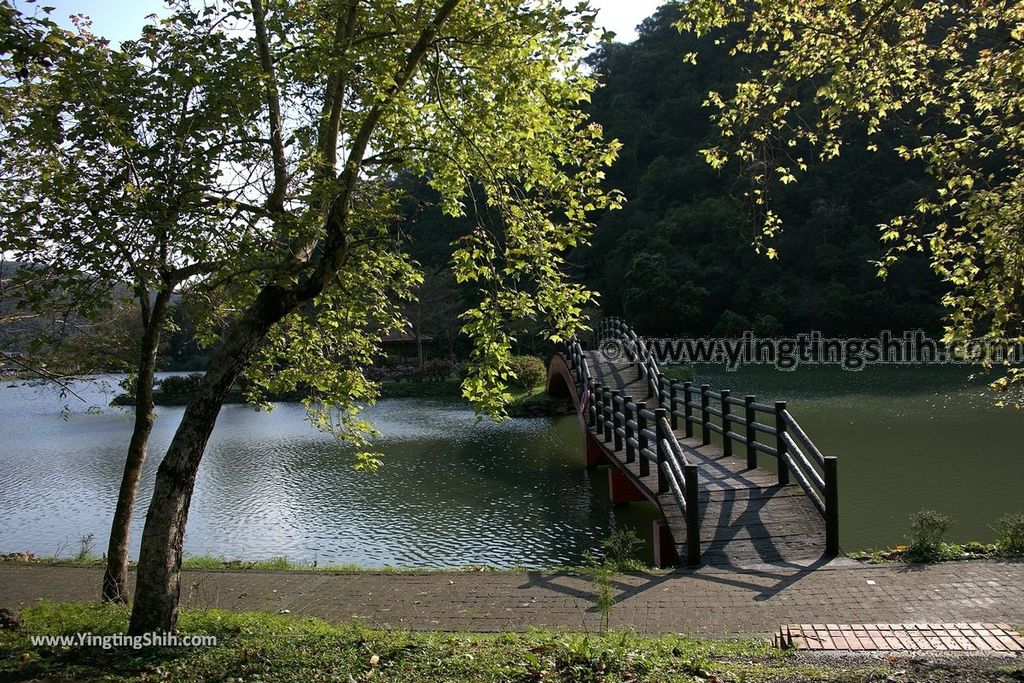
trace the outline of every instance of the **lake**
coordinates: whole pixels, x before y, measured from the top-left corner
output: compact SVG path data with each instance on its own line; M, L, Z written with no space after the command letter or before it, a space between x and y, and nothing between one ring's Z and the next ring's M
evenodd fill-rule
M235 404L224 408L199 472L185 543L185 553L252 559L282 556L316 563L437 567L476 565L539 567L582 562L585 551L596 549L617 523L648 529L655 513L648 505L616 510L607 501L606 478L587 472L580 454L581 436L575 419L517 419L501 424L476 421L473 413L458 401L386 400L365 413L385 435L376 445L384 464L375 474L354 471L351 451L307 425L301 405L279 404L268 414ZM93 533L96 553L104 552L131 425L131 410L106 408L92 415L89 406L104 406L113 397L92 386L77 386L87 404L69 398L70 413L60 416L61 401L52 389L11 386L9 380L0 386L0 552L27 551L43 555L74 555L80 536ZM145 469L139 500L148 503L157 464L184 409L159 406L150 457ZM135 518L131 553L137 557L142 511Z
M366 566L447 567L474 565L537 567L578 563L617 526L633 527L649 541L653 507L642 503L618 508L607 503L606 474L584 469L578 425L574 417L480 422L458 401L386 400L366 412L384 435L377 446L384 463L378 473L355 472L350 451L307 425L301 405L279 404L268 414L238 405L225 407L199 472L185 544L186 553L250 559L280 556L322 564L358 564ZM1004 513L1024 510L1024 414L994 408L982 384L968 385L964 369L875 366L856 373L833 368L805 367L791 373L751 367L732 374L716 368L698 368L698 379L764 400L787 398L792 411L824 453L840 456L842 546L849 550L903 542L909 513L928 506L954 517L953 540L992 539L991 524ZM105 377L104 382L76 387L87 402L61 398L51 389L4 381L0 386L0 551L75 555L81 537L92 533L95 553L103 552L131 425L131 411L106 407L118 377ZM160 407L139 501L148 503L157 464L181 415L181 407ZM137 554L142 512L135 517L132 553Z
M983 380L969 381L970 369L954 366L918 366L876 365L850 372L834 366L807 366L787 372L764 366L746 366L733 373L717 367L698 366L696 382L733 390L733 395L756 394L759 400L788 400L788 408L823 453L839 457L841 544L846 551L895 545L906 541L909 514L926 508L939 510L955 520L949 539L992 541L994 521L1008 512L1024 512L1024 413L994 407L996 399Z

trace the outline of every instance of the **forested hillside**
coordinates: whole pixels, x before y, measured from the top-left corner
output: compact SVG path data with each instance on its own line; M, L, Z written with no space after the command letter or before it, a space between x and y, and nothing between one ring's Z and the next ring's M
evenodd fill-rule
M748 330L764 335L816 330L835 335L863 335L922 328L934 333L942 329L941 286L922 257L906 259L881 281L872 262L882 255L877 224L912 207L926 177L885 149L867 153L864 144L849 144L840 159L814 166L800 183L772 189L786 230L773 243L780 256L772 261L752 247L758 228L754 207L747 197L750 177L733 165L714 172L699 151L712 144L714 131L703 103L710 89L727 95L746 73L758 67L749 56L731 57L710 38L699 40L674 28L679 11L666 6L642 25L637 42L604 44L588 59L601 84L588 108L592 118L604 126L606 136L624 143L619 160L608 172L608 186L621 189L628 199L624 208L601 216L591 245L570 255L577 278L599 293L604 313L624 315L645 334L736 335ZM469 206L472 218L456 220L443 216L425 178L402 176L397 181L406 194L401 229L427 276L420 302L406 308L411 325L434 340L435 354L462 356L466 351L456 314L476 298L477 292L456 286L447 268L451 242L472 231L475 220L488 224L487 206ZM195 345L188 311L175 309L176 327L165 339L162 367L191 368L207 354ZM525 351L535 350L529 329L518 335ZM683 60L690 51L700 53L697 65Z
M922 328L934 333L942 329L941 286L923 257L907 259L882 281L873 262L882 256L878 224L908 208L920 196L925 177L887 151L867 152L864 144L848 146L840 159L816 166L798 183L777 189L775 206L785 222L785 232L773 242L780 256L772 261L752 246L758 231L753 204L744 195L750 188L741 170L733 166L714 172L699 151L711 144L714 131L703 103L710 89L727 94L746 71L756 67L747 57L731 58L711 38L698 41L673 27L678 11L666 6L643 24L637 42L605 44L589 59L602 84L589 107L592 118L603 125L607 136L624 143L619 160L608 172L608 185L622 189L628 200L625 208L600 217L592 245L571 255L579 279L600 293L603 312L624 315L647 334L736 335L748 330L764 335L816 330L836 335L862 335ZM470 220L453 221L441 215L425 182L407 178L402 184L416 197L405 205L415 256L433 272L444 266L447 243L472 229ZM700 52L697 65L684 62L685 53ZM457 323L450 315L437 322L453 326Z
M625 191L628 205L601 218L592 248L575 255L583 281L602 293L605 310L623 314L650 333L732 334L751 329L761 334L813 330L849 335L918 328L933 330L941 326L940 286L923 258L904 263L883 282L871 262L882 255L877 224L913 205L923 179L891 154L860 151L850 144L842 158L811 169L809 177L784 189L775 202L786 228L775 244L780 256L775 262L755 253L751 245L756 233L754 213L739 169L731 166L719 173L709 168L700 153L714 134L703 102L709 89L727 94L744 71L756 67L746 58L731 58L709 38L701 41L680 34L672 25L678 15L669 7L645 22L636 43L604 45L590 60L604 85L593 97L592 116L625 145L619 161L609 172L609 182ZM699 52L697 65L684 62L684 54Z

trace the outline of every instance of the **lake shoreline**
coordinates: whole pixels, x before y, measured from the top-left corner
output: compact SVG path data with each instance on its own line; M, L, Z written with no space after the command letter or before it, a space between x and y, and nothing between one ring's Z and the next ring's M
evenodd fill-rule
M385 382L381 386L381 394L376 403L392 399L448 399L457 400L471 408L470 403L461 397L461 380L428 381ZM507 408L509 417L524 418L557 417L574 414L564 399L550 398L542 385L528 391L516 393ZM160 390L159 384L153 395L155 406L186 406L190 397L180 394L168 394ZM281 403L302 404L303 397L298 391L285 394L272 394L267 397L269 403ZM134 397L127 393L120 393L109 402L112 407L135 407ZM223 405L240 405L248 403L240 390L230 391Z

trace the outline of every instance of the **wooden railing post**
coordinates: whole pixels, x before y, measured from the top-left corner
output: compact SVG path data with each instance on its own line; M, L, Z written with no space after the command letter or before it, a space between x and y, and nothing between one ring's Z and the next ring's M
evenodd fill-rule
M615 451L620 451L623 447L622 437L618 431L621 426L621 418L622 414L617 408L618 399L621 395L621 390L616 389L611 392L612 421L613 443Z
M669 405L670 414L669 412L671 426L674 431L678 429L677 403L678 399L678 383L671 381L669 387L670 398Z
M602 413L604 433L604 442L608 443L612 441L612 431L611 420L609 414L610 406L613 414L613 408L611 402L611 388L606 385L602 385Z
M686 438L693 438L693 432L692 417L693 413L691 404L692 398L691 382L687 381L683 383L684 411L684 432Z
M787 448L786 443L783 437L786 431L786 424L782 414L786 409L787 405L785 401L776 401L775 407L776 449L778 460L778 484L781 486L789 484L790 480L789 475L789 470L785 456L787 452Z
M700 386L701 392L701 424L702 444L707 445L711 443L711 431L709 425L710 421L709 402L709 385L704 384Z
M604 384L597 384L595 387L595 398L596 420L594 428L595 434L600 437L603 433L604 427Z
M588 408L589 426L591 430L596 430L597 426L597 398L596 383L593 378L589 378L588 382L589 400Z
M637 404L636 418L637 428L638 453L637 454L640 474L641 478L649 475L649 461L643 452L648 446L648 439L645 433L647 426L646 418L644 412L646 409L646 402L641 402Z
M631 396L626 396L623 398L624 410L624 429L626 436L625 440L626 456L625 463L631 463L635 461L636 454L635 448L631 443L631 439L637 439L634 429L634 426L629 423L636 420L636 416L635 411L636 407Z
M756 399L754 395L747 395L744 397L745 407L744 405L746 425L745 430L746 445L747 469L753 469L757 468L757 450L755 446L756 438L756 431L752 424L756 421L756 412L753 405Z
M732 440L729 434L731 430L731 423L730 419L731 407L728 401L731 391L727 389L723 389L720 393L721 397L722 426L723 434L723 449L725 457L732 456L733 452L733 445Z
M667 462L669 456L667 452L668 446L667 441L669 434L666 429L667 425L667 409L658 407L655 411L655 430L657 438L657 450L656 448L657 461L656 465L657 469L658 494L668 493L669 489L668 479L664 470L668 467Z
M639 381L646 377L646 369L643 364L643 354L640 353L640 344L639 340L632 340L631 338L630 342L633 346L630 359L637 364L637 381Z
M684 464L684 495L686 502L686 526L687 562L690 566L701 564L700 527L698 475L698 466L693 463Z
M839 519L837 465L838 459L834 456L825 456L823 469L825 488L824 492L826 535L826 557L833 558L839 556Z
M649 399L655 397L655 392L652 388L651 373L651 365L647 365L646 352L644 361L645 365L645 374L647 378L646 384L647 390L647 398ZM660 404L660 386L654 386L658 393L658 399Z

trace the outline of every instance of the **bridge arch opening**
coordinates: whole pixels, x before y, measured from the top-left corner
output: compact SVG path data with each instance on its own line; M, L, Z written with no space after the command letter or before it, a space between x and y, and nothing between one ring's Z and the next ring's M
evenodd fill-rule
M548 365L548 374L546 384L547 393L554 398L565 398L572 407L578 411L580 399L577 386L570 369L564 357L560 354L553 354L549 360Z

